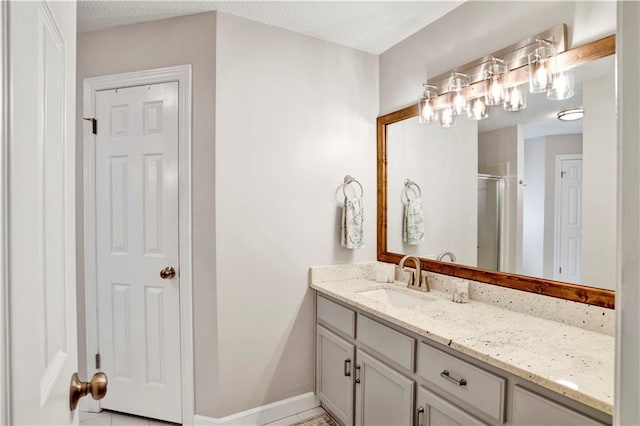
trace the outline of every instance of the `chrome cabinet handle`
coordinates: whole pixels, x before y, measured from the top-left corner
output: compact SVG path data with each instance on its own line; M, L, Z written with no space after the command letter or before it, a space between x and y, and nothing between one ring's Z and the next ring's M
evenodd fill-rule
M420 421L420 416L424 414L425 409L421 406L422 407L418 407L416 411L416 423L415 421L416 426L422 426L423 424L421 420Z
M361 367L360 365L356 365L355 368L355 383L358 384L360 383L360 371Z
M450 374L448 370L443 370L440 374L440 376L449 381L459 386L464 386L468 385L466 379L462 378L463 379L456 379L450 376Z
M351 376L350 366L351 364L351 359L349 358L344 361L344 376Z

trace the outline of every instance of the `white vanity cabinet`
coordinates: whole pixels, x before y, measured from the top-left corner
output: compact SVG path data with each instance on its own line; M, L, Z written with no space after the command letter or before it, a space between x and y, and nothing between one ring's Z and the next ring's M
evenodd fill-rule
M356 407L355 424L359 426L370 426L411 425L414 396L415 382L374 358L358 348L356 359L355 383Z
M363 313L358 308L347 307L318 293L316 300L316 392L324 408L345 426L439 426L462 425L526 426L601 425L611 424L611 416L546 389L418 335L367 312Z
M417 407L416 412L417 420L416 424L420 426L484 426L488 424L482 422L424 387L420 387L418 391L417 399L416 403Z
M527 425L550 426L562 425L573 426L593 426L597 425L601 426L605 424L585 416L578 412L561 405L547 398L527 390L519 386L515 386L513 391L514 395L513 410L513 421L514 425Z
M346 425L353 425L353 384L352 375L355 358L355 346L323 327L317 326L317 355L316 376L318 396L329 411L341 422Z

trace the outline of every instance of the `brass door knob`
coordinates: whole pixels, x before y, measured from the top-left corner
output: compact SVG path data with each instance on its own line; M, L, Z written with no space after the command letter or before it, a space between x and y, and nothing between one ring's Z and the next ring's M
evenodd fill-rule
M160 271L160 277L163 279L171 279L175 277L176 273L175 269L171 266L167 266L167 267Z
M80 399L90 393L94 400L100 400L106 395L107 391L108 380L106 374L102 372L95 373L90 382L84 382L80 381L76 372L72 376L70 386L70 410L73 411L77 408L78 403Z

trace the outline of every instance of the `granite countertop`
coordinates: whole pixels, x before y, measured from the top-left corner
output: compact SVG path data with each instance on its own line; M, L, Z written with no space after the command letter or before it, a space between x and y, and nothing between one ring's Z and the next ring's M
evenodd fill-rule
M406 289L404 283L383 284L367 279L360 278L336 281L313 282L309 285L317 291L425 337L551 390L609 414L613 414L614 370L615 337L488 304L472 301L464 304L452 303L450 295L438 292L422 293ZM359 292L375 289L391 287L410 294L422 295L431 299L408 308L400 308L368 298Z

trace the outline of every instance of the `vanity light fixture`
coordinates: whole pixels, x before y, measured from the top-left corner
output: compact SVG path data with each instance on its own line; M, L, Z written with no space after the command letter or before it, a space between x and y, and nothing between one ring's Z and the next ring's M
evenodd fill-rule
M485 97L479 97L470 101L469 107L467 111L467 118L474 120L482 120L488 118L488 108L485 102Z
M438 113L435 107L435 100L438 95L438 91L436 86L430 85L424 82L423 87L423 93L419 99L418 105L419 113L418 117L420 123L430 123L438 120Z
M504 79L506 72L506 66L504 60L491 57L486 73L485 79L486 85L485 104L490 106L499 105L503 103L505 95L504 83Z
M528 54L529 86L530 93L541 93L546 92L552 86L555 70L555 66L556 50L554 44L550 41L541 38L537 38L538 47L532 52Z
M557 118L562 121L572 121L582 119L584 115L584 107L580 107L576 108L564 110L557 113Z
M563 100L571 98L574 94L574 76L572 71L562 71L555 74L553 80L551 87L547 91L547 99L554 100Z
M525 109L527 105L527 92L523 85L519 86L514 86L509 88L506 95L505 100L503 104L503 109L506 111L519 111Z
M469 79L467 75L459 72L452 72L447 85L445 91L450 93L451 99L451 103L453 107L453 113L456 115L461 115L468 109L468 102L463 90L469 86Z

